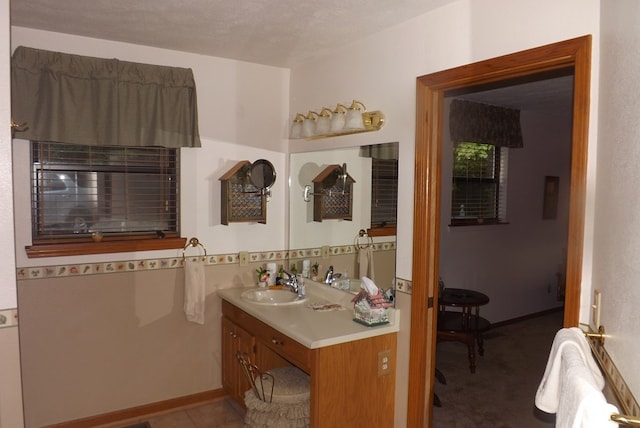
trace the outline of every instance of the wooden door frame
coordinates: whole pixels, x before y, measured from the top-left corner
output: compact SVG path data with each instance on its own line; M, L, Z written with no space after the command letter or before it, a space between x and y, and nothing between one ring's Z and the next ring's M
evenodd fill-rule
M407 413L407 427L431 427L435 362L437 290L439 253L442 131L445 92L547 72L551 72L572 67L574 72L574 87L570 192L564 326L577 326L579 319L584 228L590 96L591 35L580 37L439 72L417 78L414 210L410 350Z

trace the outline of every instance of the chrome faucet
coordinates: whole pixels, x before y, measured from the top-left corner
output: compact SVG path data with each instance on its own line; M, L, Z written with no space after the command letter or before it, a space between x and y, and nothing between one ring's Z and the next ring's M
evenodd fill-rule
M333 287L337 287L338 282L340 279L342 275L341 273L335 273L334 270L333 266L330 266L325 276L324 283Z
M331 265L325 275L324 279L324 283L327 284L331 284L334 278L334 269L332 265Z
M300 299L304 298L305 294L304 283L298 281L298 277L290 272L284 271L284 272L289 278L281 282L282 285L290 288L292 292L298 294L298 298Z

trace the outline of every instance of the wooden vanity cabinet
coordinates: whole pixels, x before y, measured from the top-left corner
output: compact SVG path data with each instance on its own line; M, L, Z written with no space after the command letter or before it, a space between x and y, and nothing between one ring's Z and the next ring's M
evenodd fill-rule
M222 318L222 380L223 386L229 395L239 403L244 406L244 392L250 388L250 384L243 371L241 366L236 357L236 352L247 353L252 361L255 361L255 338L245 330L232 322L226 318Z
M276 330L223 299L222 303L223 347L223 384L230 393L243 387L224 384L224 373L234 371L227 364L240 365L226 353L234 348L224 345L225 329L231 325L244 330L253 338L255 345L254 361L263 370L290 364L296 366L310 375L311 381L311 428L336 427L394 427L395 373L397 334L393 333L312 349L308 348ZM386 371L380 371L381 358L388 357L388 367ZM239 402L243 405L243 394Z

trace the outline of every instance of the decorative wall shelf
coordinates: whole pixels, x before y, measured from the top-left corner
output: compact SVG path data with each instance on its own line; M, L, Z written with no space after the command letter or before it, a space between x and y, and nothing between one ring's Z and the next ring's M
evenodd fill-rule
M219 178L221 182L221 220L222 224L227 225L232 222L249 222L266 223L266 213L267 209L266 200L266 193L251 183L249 179L248 174L252 164L248 161L241 161Z
M313 194L314 208L313 206L314 221L319 222L330 219L351 220L353 215L352 209L353 203L353 184L355 181L348 173L344 179L336 179L341 173L343 167L339 165L329 165L317 176L312 180L314 188Z

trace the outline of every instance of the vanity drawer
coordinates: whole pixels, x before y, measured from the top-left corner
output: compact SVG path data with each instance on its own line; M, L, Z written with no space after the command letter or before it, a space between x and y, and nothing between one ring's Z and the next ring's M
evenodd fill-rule
M311 354L311 350L280 332L226 301L222 300L222 314L238 325L248 331L258 340L267 347L301 369L309 373L310 369Z
M310 359L311 350L268 325L256 320L254 332L256 339L260 341L266 346L304 371L310 373Z

